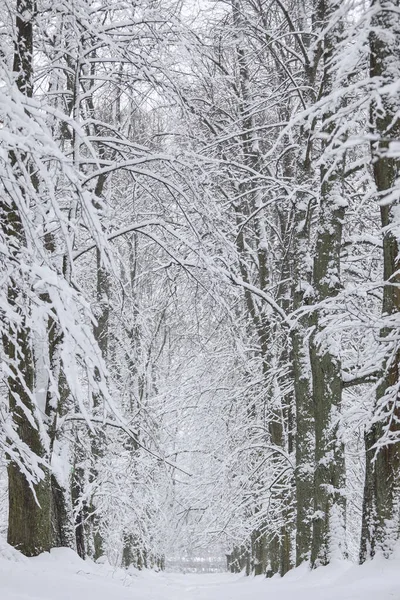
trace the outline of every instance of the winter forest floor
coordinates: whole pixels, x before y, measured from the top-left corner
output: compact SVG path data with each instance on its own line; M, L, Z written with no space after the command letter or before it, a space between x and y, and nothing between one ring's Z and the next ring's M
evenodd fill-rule
M282 579L267 580L263 577L251 578L223 573L213 574L199 574L163 573L128 571L81 560L71 550L57 549L33 559L27 559L9 547L0 544L0 600L7 600L306 600L400 600L400 552L390 561L377 559L360 567L344 562L338 562L310 573L303 567L294 570Z

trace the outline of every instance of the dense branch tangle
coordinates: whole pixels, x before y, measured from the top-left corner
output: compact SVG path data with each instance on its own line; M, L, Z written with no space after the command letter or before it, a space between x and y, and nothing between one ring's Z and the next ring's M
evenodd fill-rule
M398 67L398 2L376 0L369 8L355 0L222 0L194 15L186 2L63 0L52 7L16 0L1 17L7 42L0 55L2 123L0 131L2 273L7 290L1 301L5 395L0 443L9 456L10 541L30 555L60 543L97 558L104 552L126 566L164 566L164 554L174 546L184 552L211 545L229 554L230 568L268 575L284 572L306 560L314 567L338 557L356 556L363 512L361 560L380 549L389 556L397 539L398 505L398 339L397 256L398 99L393 63ZM28 532L18 497L22 496L38 528ZM363 509L361 505L364 459L367 466ZM392 47L381 31L390 31ZM36 490L40 509L30 491Z

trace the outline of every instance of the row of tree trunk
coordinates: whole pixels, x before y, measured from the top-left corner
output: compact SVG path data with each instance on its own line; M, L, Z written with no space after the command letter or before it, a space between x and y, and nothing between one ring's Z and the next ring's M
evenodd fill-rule
M294 399L294 503L289 492L281 502L282 515L286 514L285 503L291 503L295 510L295 519L287 518L283 527L277 531L270 525L255 531L250 541L234 548L227 558L229 570L283 575L295 565L308 560L313 567L327 564L335 557L346 558L346 479L345 448L339 432L343 391L345 387L366 383L367 379L357 378L352 382L344 382L340 354L334 339L328 340L325 331L329 306L342 289L341 276L342 233L346 217L346 158L333 151L341 120L336 116L345 100L332 100L338 81L335 74L340 46L345 36L344 24L339 18L343 4L334 0L317 0L306 4L312 20L311 34L295 47L306 55L303 72L305 124L295 131L300 152L297 157L291 156L284 177L294 179L298 189L292 214L285 216L286 224L292 217L294 236L290 242L292 266L289 270L293 285L279 305L288 313L292 311L300 315L290 329L289 350ZM360 562L372 557L378 551L389 557L399 535L399 517L400 445L397 439L399 424L399 358L395 327L385 326L380 331L381 343L386 346L385 362L377 371L378 384L374 411L376 422L367 424L365 436L365 480L360 548ZM383 317L398 316L399 308L398 280L399 262L396 187L399 175L399 158L389 151L399 134L399 94L388 95L376 100L372 93L370 103L370 159L377 204L380 208L383 237ZM373 1L370 8L369 61L369 78L376 86L392 83L400 68L398 2ZM248 117L252 100L242 35L237 51L238 71L242 115L243 153L254 172L260 167L253 149L251 132L256 130L256 123ZM245 290L247 307L257 330L262 358L268 374L271 360L271 336L277 335L271 322L255 309L252 292ZM290 422L281 405L279 415L269 417L269 442L291 454ZM265 291L271 283L263 253L265 249L260 231L256 227L255 242L259 258L256 286ZM232 1L233 21L238 30L245 31L246 3ZM242 232L237 238L239 259L247 266L246 247ZM258 210L256 199L248 211L242 204L239 223ZM242 278L248 284L252 280L245 266L241 265ZM311 214L316 232L313 243L311 229ZM322 156L321 166L315 167L316 155ZM268 403L268 385L266 381L266 403ZM315 105L324 107L313 112Z
M311 29L307 37L293 31L296 52L303 54L302 85L302 118L282 137L285 160L279 165L281 181L295 180L296 196L278 212L279 235L289 250L280 263L278 300L273 304L268 293L273 281L263 194L259 190L259 177L226 180L236 198L231 211L239 229L234 241L240 277L231 277L234 284L243 287L250 335L256 338L263 379L267 440L274 450L270 463L276 483L282 479L282 455L294 457L294 470L286 488L274 492L273 501L280 511L279 526L261 521L250 538L228 556L229 570L282 575L305 560L314 567L328 564L333 557L346 557L346 480L345 451L339 430L344 382L340 355L334 342L327 341L326 318L341 290L342 235L347 206L345 198L346 161L334 151L339 124L336 115L341 101L331 102L337 81L337 50L346 35L339 19L342 3L336 0L315 0L305 5L310 12ZM10 245L17 268L8 285L8 305L20 317L3 337L4 351L11 366L8 377L9 407L18 437L38 459L37 477L30 481L11 456L8 465L9 509L8 542L30 557L57 545L69 545L85 556L88 546L95 559L102 555L101 523L97 520L95 501L79 506L85 475L77 464L71 489L50 469L52 454L57 443L57 421L64 416L69 393L58 350L62 334L51 317L47 324L49 362L57 390L55 395L48 376L43 420L33 399L37 385L39 368L26 315L26 290L22 289L23 273L18 275L27 253L24 219L15 203L0 199L0 229ZM380 551L389 556L399 536L400 446L396 436L400 428L398 327L395 320L400 310L399 282L398 201L395 191L399 175L399 160L392 146L400 135L399 92L378 93L384 85L390 86L400 71L400 42L399 1L372 1L369 38L370 80L377 87L370 100L370 160L383 235L384 282L380 342L385 349L385 363L379 368L373 421L365 431L366 469L360 553L361 562ZM245 1L231 0L231 15L235 36L235 63L237 67L237 113L241 131L236 136L246 172L265 177L264 163L256 135L257 121L250 109L253 102L244 34L247 26ZM32 98L34 0L18 0L13 71L17 74L16 85L20 94ZM104 360L108 358L109 282L99 253L97 269L97 292L101 310L95 336ZM164 561L148 557L134 536L127 534L123 561L145 565ZM93 465L90 475L92 483L98 476L96 464L103 452L101 432L91 438ZM271 381L271 363L286 374L274 376L282 388L290 381L278 404L274 399ZM9 154L14 169L29 172L29 160ZM249 241L243 223L251 218L255 224ZM277 74L287 71L283 62L273 55ZM30 173L32 188L41 189L36 173ZM94 412L100 411L102 397L94 397ZM290 152L291 137L295 135L298 153ZM68 256L63 263L64 276L68 279ZM255 503L253 514L262 513L263 505ZM250 403L248 413L256 415L259 408ZM277 2L291 24L287 8ZM49 236L46 249L51 252L53 240ZM102 184L99 177L97 195L102 196ZM266 12L259 6L260 23ZM275 341L284 340L277 353ZM223 150L218 158L223 162L226 157ZM315 233L312 245L311 225Z

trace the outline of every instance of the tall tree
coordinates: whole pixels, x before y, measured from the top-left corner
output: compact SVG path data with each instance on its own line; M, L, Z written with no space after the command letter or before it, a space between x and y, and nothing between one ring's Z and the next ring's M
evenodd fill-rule
M50 493L50 480L47 449L42 436L39 409L35 402L35 362L32 333L29 322L32 315L32 307L28 292L24 285L23 264L30 260L24 220L21 212L30 203L29 188L38 189L39 181L27 154L10 151L9 156L13 171L17 174L16 185L20 185L20 196L22 203L18 205L12 196L3 193L0 202L1 229L3 241L9 248L9 257L14 265L8 280L8 295L7 302L13 315L7 330L3 331L3 342L10 368L8 380L10 411L13 416L18 437L37 457L43 463L30 482L16 461L10 460L8 468L9 492L9 511L8 542L29 557L50 549L51 542ZM27 99L33 98L33 25L35 17L35 2L28 0L17 0L13 68L18 92Z
M399 369L400 351L397 336L400 305L399 287L399 241L398 192L396 188L400 172L400 160L396 144L400 135L399 92L391 88L400 76L400 4L398 0L387 1L371 1L370 58L370 73L372 88L370 118L372 140L371 147L373 172L376 189L376 198L379 202L383 240L383 292L380 343L384 350L383 374L378 383L372 424L368 426L365 437L366 455L366 472L364 494L362 532L360 558L362 562L381 551L386 557L390 555L399 537L400 499L400 407L399 398L400 380Z
M313 393L315 432L314 506L311 560L313 567L329 563L332 556L346 556L345 541L345 521L346 517L344 448L337 436L342 396L342 380L340 356L334 342L324 337L324 327L321 323L324 311L323 304L338 294L341 286L340 275L342 232L347 202L343 192L343 163L336 157L331 161L326 157L322 157L320 199L316 244L314 253L313 274L314 301L317 305L313 321L314 329L310 347ZM338 16L341 3L334 0L316 2L314 16L321 33L321 38L316 49L322 60L321 96L329 97L333 90L335 59L335 50L341 37ZM328 108L321 117L322 150L326 152L326 148L335 144L334 139L338 128L334 118L334 111Z

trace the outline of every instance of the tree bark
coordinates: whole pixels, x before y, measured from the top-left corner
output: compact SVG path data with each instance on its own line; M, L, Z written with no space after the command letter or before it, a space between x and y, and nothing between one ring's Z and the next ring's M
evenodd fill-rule
M332 557L342 557L346 555L345 519L346 514L345 487L346 477L343 445L337 437L342 395L341 362L333 343L327 339L321 319L322 309L314 310L312 322L314 329L310 345L310 355L312 372L315 437L314 507L311 558L312 567L328 564ZM326 157L321 172L320 201L317 236L313 269L314 302L318 304L335 297L340 289L340 256L343 224L346 206L342 192L340 162L333 167ZM335 12L341 4L335 0L321 0L316 3L315 17L322 30L330 24L331 28L324 35L321 48L323 72L322 85L322 96L328 96L333 90L332 61L339 38L337 28L332 26L330 22ZM327 147L335 134L336 125L332 114L328 111L323 115L321 127L325 140L322 145L322 151Z
M399 396L400 380L400 349L396 339L397 331L391 326L381 329L381 342L385 347L386 360L383 366L383 375L378 386L376 395L375 414L381 411L379 421L371 425L365 434L366 463L360 556L361 562L373 557L377 551L388 557L392 552L399 537L400 507L400 441L400 406ZM383 250L384 280L382 310L383 319L400 313L400 270L398 232L399 223L398 219L399 201L390 197L400 174L400 158L389 153L392 140L398 142L400 135L400 121L399 116L400 94L393 95L381 93L380 103L373 101L371 107L371 122L373 141L371 145L373 171L380 211L383 236ZM399 0L387 1L372 1L371 6L376 12L372 20L372 29L370 35L370 77L377 82L378 87L390 84L397 80L400 74L400 31ZM390 435L395 439L390 442Z
M50 477L48 469L45 465L48 460L46 449L40 433L40 421L34 397L35 373L31 334L27 321L30 310L29 303L16 278L11 278L8 287L8 301L12 309L20 315L21 321L20 325L10 326L8 335L3 336L4 350L10 364L11 374L8 378L9 400L10 411L20 440L42 461L42 474L36 473L36 480L30 484L26 476L15 462L11 459L8 466L9 509L8 542L27 556L34 556L51 548L51 521L50 514L51 496ZM19 92L29 98L33 90L32 80L33 22L35 15L35 4L33 0L16 0L16 26L13 69L16 75L16 84ZM11 251L17 265L21 260L25 260L24 251L26 244L23 222L16 202L1 199L0 204L0 219L2 231L10 246ZM19 170L17 157L11 152L10 159L16 174ZM20 160L27 161L26 157L20 157ZM31 185L35 185L33 174ZM21 188L22 199L25 194Z

